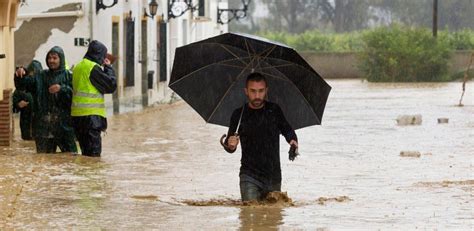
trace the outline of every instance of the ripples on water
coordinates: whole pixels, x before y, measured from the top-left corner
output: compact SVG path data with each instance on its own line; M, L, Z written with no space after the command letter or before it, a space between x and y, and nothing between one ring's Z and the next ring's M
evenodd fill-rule
M288 162L287 148L282 139L281 155L283 180L283 189L292 200L293 206L243 206L239 200L238 173L240 165L240 148L235 154L228 154L222 150L218 141L227 128L205 124L196 112L185 104L164 105L141 112L125 114L109 118L109 130L104 137L103 157L99 159L65 154L50 155L34 153L34 143L19 141L19 134L15 136L16 142L9 148L0 148L0 229L48 229L52 228L109 229L137 228L142 229L257 229L337 229L341 228L438 229L472 229L473 188L474 104L471 92L474 84L468 83L463 107L456 107L461 91L461 83L399 84L375 84L352 80L329 81L333 89L328 101L322 125L298 130L301 156L294 162ZM418 126L397 126L395 121L398 115L422 114L423 123ZM422 154L416 158L399 156L402 151L417 151ZM449 124L437 124L437 118L449 117Z

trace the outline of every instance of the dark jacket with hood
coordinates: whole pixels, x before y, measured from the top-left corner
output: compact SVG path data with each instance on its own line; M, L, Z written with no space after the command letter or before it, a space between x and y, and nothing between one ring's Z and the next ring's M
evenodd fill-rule
M55 46L46 54L46 64L49 53L55 53L59 55L60 59L60 67L55 70L49 69L43 70L31 76L19 77L15 77L15 88L24 89L32 94L34 109L33 107L34 118L33 123L36 137L49 138L69 136L74 136L74 132L72 127L70 114L72 98L72 73L65 69L65 56L61 47ZM59 92L53 94L49 93L48 88L54 84L59 84L60 88Z
M103 94L107 94L112 93L116 90L117 85L116 84L116 78L115 73L113 69L110 65L104 64L103 69L100 67L103 63L107 53L107 49L105 45L100 42L94 39L90 44L87 52L84 57L84 58L99 64L99 66L95 66L92 70L90 75L90 79L92 84L97 90Z
M20 113L20 122L21 138L24 140L29 140L33 139L34 135L33 122L33 115L32 109L34 105L33 99L31 93L24 90L16 89L13 93L12 98L13 112L16 113L16 112ZM18 104L22 101L29 103L25 107L21 108Z
M28 140L34 138L33 119L34 101L31 93L23 89L17 88L14 92L12 96L13 112L20 112L20 123L21 135L22 139ZM41 72L43 69L41 64L38 60L33 60L27 68L28 75L33 76L37 73ZM22 108L19 107L18 104L21 101L28 102L28 105Z

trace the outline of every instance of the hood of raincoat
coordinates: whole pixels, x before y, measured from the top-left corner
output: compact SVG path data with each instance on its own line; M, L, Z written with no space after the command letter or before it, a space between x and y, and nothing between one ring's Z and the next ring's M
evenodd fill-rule
M59 55L60 59L60 66L58 70L53 70L56 71L65 70L65 57L64 52L62 48L58 46L55 46L49 50L46 56L46 63L48 67L49 68L50 68L48 64L47 58L48 60L48 55L51 53L55 53Z
M96 40L93 40L89 45L88 50L84 57L92 61L98 63L96 64L102 65L106 56L107 52L107 49L105 45L100 42Z
M43 68L41 64L38 60L32 60L32 62L28 65L27 70L28 74L31 76L33 76L43 70Z

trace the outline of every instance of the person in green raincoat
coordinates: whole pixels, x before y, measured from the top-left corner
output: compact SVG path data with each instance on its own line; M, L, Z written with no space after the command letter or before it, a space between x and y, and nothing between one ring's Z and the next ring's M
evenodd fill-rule
M24 140L33 140L34 134L35 134L33 126L33 109L34 105L33 101L32 94L24 89L17 88L14 92L12 97L13 111L15 113L20 113L20 122L21 138ZM41 64L38 60L34 60L28 65L27 70L29 76L33 76L38 73L43 69Z
M32 95L34 106L33 110L34 116L34 124L36 148L38 153L55 153L58 146L62 152L68 152L77 153L74 131L71 124L72 82L72 73L65 68L65 56L61 47L55 46L46 54L46 62L49 69L45 69L38 73L35 73L34 77L28 76L27 70L21 67L16 70L15 75L15 87L29 91Z

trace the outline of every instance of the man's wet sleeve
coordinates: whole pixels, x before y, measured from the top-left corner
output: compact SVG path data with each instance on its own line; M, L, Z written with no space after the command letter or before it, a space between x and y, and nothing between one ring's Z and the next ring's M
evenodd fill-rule
M12 95L12 100L13 112L15 113L20 111L22 109L20 108L19 108L18 104L21 100L21 96L19 91L17 90L16 89Z
M276 112L277 110L278 122L278 126L282 135L284 136L287 142L289 142L292 140L298 141L297 140L297 136L294 130L288 122L285 117L280 107L278 106Z
M62 87L60 87L59 94L61 94L61 95L60 99L59 99L64 107L70 107L72 103L72 79L72 74L70 71L66 71L66 74L65 81L59 85Z
M14 75L14 82L15 88L19 89L20 90L25 90L30 92L34 92L35 91L36 83L36 76L34 77L28 76L26 73L25 75L27 76L20 77L16 77L16 75Z
M113 69L110 65L105 65L103 71L100 67L96 66L95 66L91 72L90 79L90 80L92 84L97 90L103 94L108 94L113 93L116 89L117 86L115 73Z
M229 137L234 135L236 131L238 124L239 117L240 115L239 110L235 110L232 115L230 121L228 132L227 131L227 136L224 142L225 145L228 145L228 141ZM224 148L227 152L231 153L235 152L236 148L235 150L231 150L224 147Z

